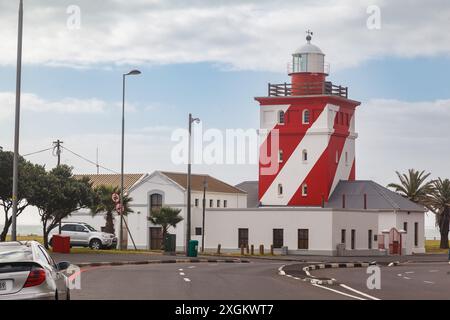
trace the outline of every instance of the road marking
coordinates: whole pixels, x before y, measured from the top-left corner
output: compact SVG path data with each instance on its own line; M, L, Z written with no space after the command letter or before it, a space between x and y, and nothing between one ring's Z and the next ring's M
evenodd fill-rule
M439 272L439 270L431 270L428 272L433 272L434 273L435 272Z
M407 280L411 280L411 278L407 277L402 277Z
M188 278L184 278L184 281L188 282L192 281Z
M184 270L181 268L177 270L182 271Z
M405 272L405 274L413 274L416 272L412 271L407 271L409 272Z
M184 276L186 274L183 272L178 273L182 276Z
M325 289L339 294L349 297L359 300L366 300L366 299L359 297L348 294L331 288L323 286L318 284L312 283L312 285L317 287Z
M424 281L424 283L430 284L434 284L434 282L428 281Z
M286 275L285 271L282 269L286 266L284 265L282 265L282 266L278 268L278 271L279 275L283 275L282 276Z
M380 300L380 299L367 294L363 292L359 291L344 284L340 284L340 286L344 288L349 290L366 297L373 300Z
M402 276L401 272L400 274L397 274L397 276L402 277Z
M195 268L195 266L190 266L187 268L191 269Z

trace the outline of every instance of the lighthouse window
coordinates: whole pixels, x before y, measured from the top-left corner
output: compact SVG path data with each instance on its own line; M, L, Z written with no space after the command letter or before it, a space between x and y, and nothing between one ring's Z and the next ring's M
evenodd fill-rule
M282 195L283 193L283 188L282 184L278 184L278 195Z
M284 124L285 122L285 112L283 111L279 111L278 116L278 123L280 124Z
M306 109L306 110L303 111L303 124L309 124L310 122L310 111Z
M279 150L279 155L278 156L280 164L282 161L283 163L283 151L281 150Z
M302 196L307 196L308 190L307 184L303 184L302 189Z
M308 154L307 150L303 150L302 155L302 161L305 162L308 160Z

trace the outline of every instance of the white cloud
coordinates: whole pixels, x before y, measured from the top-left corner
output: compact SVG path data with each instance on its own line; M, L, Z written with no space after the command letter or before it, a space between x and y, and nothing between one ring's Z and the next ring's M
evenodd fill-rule
M446 32L450 15L450 7L447 0L422 1L414 0L391 1L381 0L348 1L344 0L326 1L281 1L257 0L243 2L239 1L197 0L193 1L137 1L111 0L98 2L89 0L69 1L43 0L38 3L28 1L25 6L24 63L78 66L86 66L112 64L164 64L208 61L222 64L228 68L284 71L291 52L304 43L305 30L310 27L315 33L313 41L323 49L332 65L332 70L357 65L367 60L387 56L398 56L403 57L448 55L450 51L450 34ZM0 64L14 65L15 61L17 18L15 1L3 1L0 5L0 27L4 36L0 45ZM67 7L73 4L79 5L81 10L81 30L70 30L66 27ZM367 7L374 4L381 7L381 30L367 30Z
M104 101L94 98L89 99L65 98L58 100L47 100L35 94L29 93L22 93L21 98L21 108L35 112L47 112L70 113L101 113L107 108L108 104ZM8 118L13 114L15 107L15 93L9 92L0 92L0 120Z

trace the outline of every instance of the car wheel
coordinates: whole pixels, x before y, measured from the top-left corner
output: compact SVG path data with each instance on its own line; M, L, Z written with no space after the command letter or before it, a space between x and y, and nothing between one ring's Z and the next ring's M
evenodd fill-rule
M100 240L96 239L92 239L94 240L91 240L90 245L89 245L91 249L96 250L102 249L101 248L102 244Z

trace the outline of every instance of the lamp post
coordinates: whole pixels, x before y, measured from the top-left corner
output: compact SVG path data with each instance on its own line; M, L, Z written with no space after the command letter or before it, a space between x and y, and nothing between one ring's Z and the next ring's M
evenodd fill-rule
M206 190L208 186L208 182L207 181L206 176L205 176L203 184L203 196L202 205L203 203L202 212L202 247L201 251L204 252L204 247L205 229L205 217L206 199Z
M120 196L120 230L119 235L120 241L119 248L123 251L123 224L124 202L123 200L124 196L124 138L125 116L125 84L126 76L133 75L138 75L142 73L138 70L133 70L123 75L123 88L122 111L122 129L121 152L121 173Z
M12 219L11 240L16 242L17 238L17 222L18 190L18 173L19 151L20 106L21 90L21 79L22 57L22 46L23 24L23 0L20 0L19 8L18 27L18 35L17 58L16 83L16 91L15 114L15 126L14 147L13 170L13 177L12 200Z
M187 187L187 220L186 243L186 255L188 255L189 247L189 242L191 239L191 144L192 128L192 124L193 122L197 123L201 122L199 118L193 118L191 113L189 113L188 130L189 135L188 148L188 164Z

